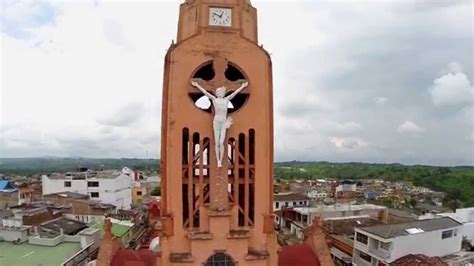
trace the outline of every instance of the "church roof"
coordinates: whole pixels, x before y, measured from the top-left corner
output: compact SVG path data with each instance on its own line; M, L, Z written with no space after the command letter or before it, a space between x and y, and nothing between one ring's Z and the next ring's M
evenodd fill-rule
M321 265L318 258L314 252L309 245L305 244L298 244L296 245L285 246L281 248L278 257L278 266L291 266L298 265L319 266Z
M162 255L156 254L149 250L131 250L123 249L115 252L111 261L110 265L113 266L139 265L148 266L159 266L161 265L159 257Z

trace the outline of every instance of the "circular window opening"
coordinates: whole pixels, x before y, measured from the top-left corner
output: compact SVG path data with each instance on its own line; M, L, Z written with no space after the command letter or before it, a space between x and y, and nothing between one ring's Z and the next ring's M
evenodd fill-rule
M213 112L212 111L212 101L206 96L202 92L193 90L193 91L189 93L189 96L197 108L209 113ZM238 94L232 99L229 101L228 108L228 113L232 113L238 111L246 102L249 97L249 93L245 90ZM205 81L209 81L213 79L215 75L214 68L211 62L204 65L197 70L193 76L193 79L201 79ZM236 67L231 64L228 64L224 74L228 81L233 82L246 79L244 74ZM207 91L214 95L216 88L212 87L207 87L201 84ZM226 96L230 95L233 91L226 91Z
M193 78L198 78L208 81L212 80L214 78L215 74L213 67L212 62L210 62L201 67L194 75Z

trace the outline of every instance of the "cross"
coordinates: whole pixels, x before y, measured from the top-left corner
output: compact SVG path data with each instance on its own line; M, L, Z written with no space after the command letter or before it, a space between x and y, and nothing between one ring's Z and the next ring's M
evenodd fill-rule
M222 168L222 160L227 161L227 154L225 150L226 145L225 136L227 129L230 124L226 125L227 121L231 122L231 118L227 118L227 107L228 101L239 93L249 84L246 80L234 82L228 80L225 76L225 72L227 68L227 60L220 57L216 57L213 59L214 77L211 81L195 80L189 83L192 84L192 89L199 93L198 96L202 93L211 98L214 105L215 116L214 119L223 119L226 121L214 120L213 126L214 132L215 150L217 165L210 180L210 209L214 211L220 212L228 209L228 193L227 189L228 179L226 168ZM210 89L214 90L217 88L223 86L230 90L227 94L229 98L228 98L213 92L207 93ZM190 92L192 98L193 92ZM231 95L234 92L235 90L235 94Z
M216 55L213 59L214 78L212 80L208 81L200 79L197 79L197 82L204 88L208 91L214 93L215 89L221 86L225 86L227 90L226 93L227 95L230 94L239 87L243 83L240 81L232 81L228 80L225 76L225 72L227 68L228 63L226 59ZM189 93L192 98L197 100L202 94L199 90L192 86L189 86ZM248 95L248 91L244 91L239 94L242 95Z

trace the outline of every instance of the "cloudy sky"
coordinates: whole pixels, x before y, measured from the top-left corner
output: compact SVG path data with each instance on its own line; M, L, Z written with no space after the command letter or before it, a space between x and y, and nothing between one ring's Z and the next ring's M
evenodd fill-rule
M276 160L308 160L417 163L441 165L474 164L473 10L472 1L348 1L254 1L253 5L258 8L260 41L272 56L274 68L275 134ZM176 35L179 1L22 1L2 0L1 23L0 157L55 156L120 157L145 157L147 149L150 157L158 157L160 146L160 119L163 58L167 48Z

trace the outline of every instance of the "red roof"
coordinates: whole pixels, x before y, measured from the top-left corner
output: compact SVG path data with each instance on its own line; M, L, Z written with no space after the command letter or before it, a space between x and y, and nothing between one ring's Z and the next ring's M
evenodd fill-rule
M309 245L303 244L298 244L296 245L285 246L281 248L278 257L278 266L296 266L294 265L303 266L320 266L319 260L314 252Z
M123 249L115 252L111 261L110 266L159 266L161 265L159 257L160 257L160 254L155 254L149 250L129 250Z
M443 261L440 257L429 257L425 255L421 254L410 254L405 256L404 256L394 261L393 264L399 266L423 266L427 265L434 266L442 266L449 265Z

